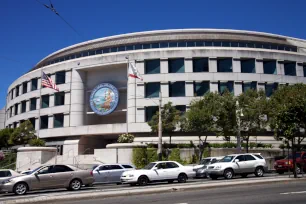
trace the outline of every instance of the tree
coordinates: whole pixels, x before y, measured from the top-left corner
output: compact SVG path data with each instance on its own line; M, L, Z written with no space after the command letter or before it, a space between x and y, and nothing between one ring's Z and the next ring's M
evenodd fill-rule
M45 141L39 138L34 138L29 141L30 146L45 146Z
M282 87L275 92L271 97L269 101L269 108L270 112L269 117L270 121L270 126L273 130L277 140L284 140L291 144L293 160L294 173L294 177L297 177L296 170L296 151L300 150L302 142L306 136L305 130L306 128L306 84L293 84L295 85L286 86Z
M0 147L8 148L10 146L9 141L11 135L13 131L13 129L7 128L0 130Z
M249 140L250 136L255 136L260 132L264 130L267 125L267 99L265 93L261 89L258 93L257 91L252 89L249 89L245 92L238 96L239 107L243 114L236 117L240 117L240 125L241 131L245 132L245 135L241 136L246 143L246 152L248 152L249 148Z
M170 139L170 145L171 143L171 138L173 133L176 129L179 123L180 119L180 111L175 108L172 104L173 103L169 102L163 106L161 114L162 122L162 129L163 133L165 133L169 135ZM157 133L158 131L159 116L159 112L156 112L156 113L148 123L151 128L152 132Z
M20 126L14 129L14 130L10 137L9 142L12 145L24 145L28 144L30 140L35 138L35 131L30 121L28 120L20 124Z
M200 144L199 143L200 153L199 158L202 159L202 156L206 145L208 134L215 131L216 129L216 122L215 118L217 117L217 112L220 99L220 95L217 93L207 93L203 98L196 100L192 101L190 107L189 111L186 112L185 117L185 118L182 123L182 130L186 132L191 132L197 134L199 138ZM201 138L203 136L205 136L204 142Z
M130 134L122 134L120 135L119 136L119 137L117 141L119 143L132 143L134 140L134 135Z

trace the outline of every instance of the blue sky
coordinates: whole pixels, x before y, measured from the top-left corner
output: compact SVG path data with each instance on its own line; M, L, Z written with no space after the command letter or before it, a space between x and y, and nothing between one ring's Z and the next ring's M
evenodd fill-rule
M33 67L37 62L52 52L76 43L106 36L140 31L181 28L214 28L237 29L267 32L306 39L305 12L306 0L256 0L251 1L241 0L216 0L212 1L202 0L154 0L150 1L138 0L111 0L52 0L53 4L57 10L83 37L79 36L58 17L35 0L1 0L0 13L0 78L1 82L0 95L0 108L5 106L5 98L8 86L16 79ZM49 3L49 0L39 0L44 3Z

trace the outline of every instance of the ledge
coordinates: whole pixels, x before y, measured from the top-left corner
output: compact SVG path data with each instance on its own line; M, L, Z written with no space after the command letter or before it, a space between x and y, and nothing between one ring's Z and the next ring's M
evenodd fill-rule
M16 151L20 152L24 152L37 151L43 151L52 152L56 152L56 148L54 147L21 147Z
M114 148L118 149L129 148L145 148L148 146L144 144L125 143L113 143L115 144L110 144L106 145L107 150L108 149L112 149Z

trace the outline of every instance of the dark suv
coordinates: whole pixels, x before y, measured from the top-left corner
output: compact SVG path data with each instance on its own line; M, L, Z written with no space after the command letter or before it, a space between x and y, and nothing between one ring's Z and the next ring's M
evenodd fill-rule
M275 161L274 166L275 169L277 173L281 174L285 173L283 172L293 171L293 160L292 155L288 155L290 156L283 159ZM306 169L306 152L299 152L297 153L296 154L296 165L297 163L296 171L298 174L302 172L302 169L305 173Z

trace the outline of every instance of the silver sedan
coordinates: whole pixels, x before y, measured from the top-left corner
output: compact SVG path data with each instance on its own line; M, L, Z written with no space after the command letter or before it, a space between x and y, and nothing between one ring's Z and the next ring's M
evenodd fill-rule
M69 190L77 190L81 189L82 185L88 186L92 185L94 181L92 171L86 170L82 170L72 166L66 165L48 165L46 166L42 166L34 170L29 174L11 178L1 182L0 187L0 192L12 192L17 195L21 195L26 194L27 191L34 190L44 189L59 188L66 188Z
M114 183L121 184L121 180L120 180L122 173L129 170L133 170L135 169L132 165L126 164L101 164L103 165L96 166L94 167L93 172L95 183Z

